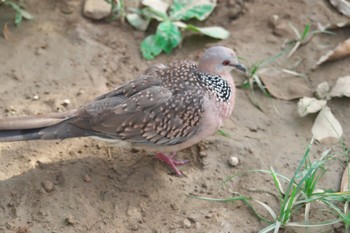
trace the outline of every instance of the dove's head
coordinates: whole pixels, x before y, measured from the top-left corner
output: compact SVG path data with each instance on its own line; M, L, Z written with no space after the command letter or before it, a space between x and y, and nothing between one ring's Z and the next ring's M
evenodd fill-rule
M215 46L206 50L200 59L198 67L201 72L204 72L217 75L222 75L220 74L228 73L234 69L237 69L241 71L246 72L246 68L241 64L239 63L235 53L232 49L222 46Z

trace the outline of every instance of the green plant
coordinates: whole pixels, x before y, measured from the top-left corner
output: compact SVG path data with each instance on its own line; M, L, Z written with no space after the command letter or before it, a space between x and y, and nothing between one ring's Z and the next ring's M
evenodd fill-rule
M257 62L253 62L248 70L247 74L248 80L247 80L243 83L242 87L251 89L254 87L255 83L263 93L267 96L269 96L269 95L266 89L263 85L258 75L258 71L262 68L273 63L286 54L288 54L288 57L297 50L303 42L306 43L306 38L310 38L308 40L308 42L311 37L310 35L309 37L310 30L310 25L308 24L306 25L302 34L300 36L300 34L297 29L290 24L290 26L293 30L297 36L297 39L293 39L288 41L286 45L282 46L285 48L283 50L275 55L262 60ZM312 35L316 34L319 31L313 31ZM244 60L246 59L240 58Z
M323 33L334 35L334 33L326 30L312 30L311 32L311 28L310 24L307 24L304 28L303 32L301 34L298 30L298 29L291 24L289 24L289 26L293 31L295 33L296 37L295 39L292 39L287 42L287 46L286 49L289 50L288 57L291 57L298 48L309 43L316 34Z
M113 20L117 19L119 17L124 23L125 13L125 7L124 0L104 0L111 5L111 12L110 19Z
M254 106L258 108L259 110L263 111L263 110L258 101L255 95L255 86L257 86L263 93L266 97L271 97L267 89L263 83L260 77L258 72L261 68L274 62L283 55L284 55L285 51L282 51L276 55L268 58L261 61L255 62L248 68L248 72L245 74L247 78L243 83L241 86L242 88L250 90L249 95L249 97ZM241 58L241 60L245 60L247 62L245 59Z
M267 170L252 170L237 174L226 179L225 183L233 179L238 176L249 173L260 173L270 174L274 183L279 198L279 212L277 213L268 205L258 200L237 193L232 197L220 199L194 196L189 196L204 200L222 202L242 201L260 220L268 224L268 226L258 232L263 233L273 231L278 233L280 228L293 227L321 227L341 222L343 222L346 228L350 223L350 216L348 212L348 202L350 199L350 191L344 191L338 192L328 189L321 189L317 187L321 178L326 172L324 166L337 157L330 154L331 150L327 150L323 152L318 160L311 162L309 155L314 139L312 139L292 177L290 179L285 176L278 173L273 169ZM334 218L320 222L314 222L310 217L310 206L317 204L333 214ZM254 208L253 203L257 203L263 207L269 213L271 218L267 218L263 216ZM298 217L302 211L304 214L304 221L292 221ZM287 188L284 189L283 183L286 183ZM348 151L344 151L347 159Z
M256 87L261 90L266 97L271 97L267 88L266 88L259 75L259 71L264 67L274 63L279 59L285 56L287 59L293 55L298 48L309 43L314 36L319 33L325 33L332 34L331 32L324 30L311 30L310 24L307 24L304 28L302 34L291 24L289 24L290 28L292 29L296 36L296 38L289 40L283 47L282 51L273 56L267 58L257 62L252 62L251 65L248 65L248 71L246 74L247 79L243 83L240 87L250 90L249 96L251 101L259 110L263 110L258 101L254 92ZM296 76L304 77L306 75L295 72L294 70L303 60L299 60L298 62L292 65L288 64L289 67L287 69L279 68L284 72L292 74ZM250 63L244 59L246 63Z
M185 20L196 19L202 21L206 19L213 11L216 5L216 1L208 0L173 0L171 5L162 0L154 1L148 1L144 0L143 3L145 7L141 9L130 9L130 13L127 14L126 17L129 23L136 28L142 30L146 30L151 20L154 19L160 22L157 27L156 33L148 36L143 40L140 47L143 57L149 60L160 54L162 51L168 54L179 45L182 39L182 35L181 31L186 30L206 35L218 39L224 39L229 36L229 32L222 28L217 26L209 27L198 27L194 25L184 23Z
M15 2L11 0L0 0L0 5L2 4L11 8L16 12L15 19L15 24L18 25L22 22L23 18L29 20L33 19L33 17L28 11L24 10L24 7L19 3Z

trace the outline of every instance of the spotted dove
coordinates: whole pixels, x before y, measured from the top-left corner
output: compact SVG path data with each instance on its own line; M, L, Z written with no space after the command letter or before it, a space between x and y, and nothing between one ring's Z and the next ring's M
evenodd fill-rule
M156 65L149 68L141 75L135 79L109 92L78 108L64 113L53 113L44 115L19 117L0 119L0 141L5 142L9 141L30 140L40 139L45 140L92 136L97 138L127 141L136 147L142 147L148 150L157 152L156 157L165 162L180 176L181 172L175 166L183 164L187 161L178 161L173 158L175 152L191 146L214 133L222 125L224 120L231 115L235 101L235 86L230 71L235 68L244 72L245 68L238 62L233 50L220 46L208 48L200 59L199 64L186 60L176 61L166 65Z

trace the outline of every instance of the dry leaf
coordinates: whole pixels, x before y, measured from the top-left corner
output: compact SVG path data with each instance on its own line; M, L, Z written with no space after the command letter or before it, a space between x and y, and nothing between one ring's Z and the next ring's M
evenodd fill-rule
M326 106L326 100L319 100L315 98L304 97L300 99L298 103L298 112L301 117L303 117L310 113L314 113L319 111L324 107Z
M271 95L279 99L286 100L290 100L295 99L306 96L312 96L313 92L309 87L309 83L303 78L289 72L288 73L278 69L262 69L258 74L261 79Z
M337 10L346 16L350 17L350 2L349 2L346 0L330 0L331 4L336 8L337 8Z
M342 96L350 97L350 76L344 76L346 77L342 77L338 78L337 82L336 83L332 89L330 93L330 96L333 97L344 97Z
M348 165L345 169L343 173L342 180L341 178L340 192L345 192L349 191L349 180L348 182L349 174L349 168L350 164L348 164Z
M312 134L314 135L315 139L324 144L333 144L338 142L341 137L343 133L342 127L341 126L339 122L334 116L331 111L329 107L325 106L320 112L316 118L316 119L312 128Z
M320 24L322 23L317 23L317 26L318 30L322 31L329 30L338 29L350 26L350 21L344 21L346 22L331 23L324 25Z
M5 23L4 27L3 28L3 36L5 40L9 40L11 35L11 33L8 28L8 23Z
M335 49L336 50L331 50L327 52L324 56L321 57L317 63L317 65L319 65L325 62L336 60L350 55L350 39L348 39L338 45Z

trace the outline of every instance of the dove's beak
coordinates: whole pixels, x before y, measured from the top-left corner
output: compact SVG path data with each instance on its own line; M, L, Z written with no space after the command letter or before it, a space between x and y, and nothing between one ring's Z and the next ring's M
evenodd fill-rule
M247 70L246 69L242 64L238 63L234 64L232 64L232 66L241 71L245 73L246 73Z

